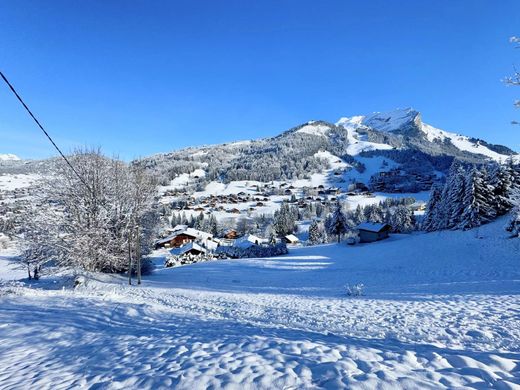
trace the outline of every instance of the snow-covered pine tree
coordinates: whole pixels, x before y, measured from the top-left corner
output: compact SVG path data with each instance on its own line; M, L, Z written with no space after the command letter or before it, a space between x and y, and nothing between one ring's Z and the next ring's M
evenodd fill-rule
M412 210L407 207L403 205L399 205L394 208L390 214L390 218L388 222L392 227L393 231L397 233L408 233L414 230L415 226L415 218Z
M348 223L344 214L340 203L338 203L333 213L327 217L325 224L326 231L329 235L333 235L337 236L337 242L339 243L343 234L347 233L348 229Z
M512 205L510 198L510 193L512 185L512 179L510 171L507 165L495 164L490 167L489 173L490 183L493 188L493 206L497 215L504 215L511 209Z
M361 223L365 221L365 216L362 209L361 205L358 204L353 214L353 220L356 225Z
M438 224L438 220L440 216L440 210L439 210L442 205L442 194L443 188L440 184L435 184L432 188L430 195L430 198L427 205L425 214L423 219L421 228L426 231L432 231L437 230Z
M450 175L447 181L447 188L445 202L446 211L445 220L446 223L445 228L452 229L456 229L460 222L462 214L464 210L464 198L466 193L465 189L466 171L462 165L458 160L455 160L450 169Z
M297 216L293 210L292 210L287 202L283 202L279 210L275 213L274 218L274 222L273 226L278 236L284 236L290 234L294 232L296 228L295 224Z
M508 222L504 229L509 232L510 232L513 237L520 237L520 190L516 190L510 194L510 200L513 207L510 213L510 217Z
M314 245L327 242L327 236L323 225L320 221L316 220L313 220L309 228L309 242Z
M496 217L496 213L491 203L493 199L493 193L492 188L488 183L487 173L484 168L480 171L474 166L468 173L466 180L466 189L463 201L464 209L457 227L465 230L477 227L492 220Z
M375 223L379 223L383 222L384 216L384 214L381 206L379 205L368 205L364 207L364 212L365 220L371 222Z

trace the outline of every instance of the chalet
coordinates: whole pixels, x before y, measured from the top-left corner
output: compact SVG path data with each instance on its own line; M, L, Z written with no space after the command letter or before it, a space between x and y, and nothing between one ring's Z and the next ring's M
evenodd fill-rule
M212 235L208 233L195 229L187 227L183 227L186 225L177 225L171 234L155 243L155 249L167 247L170 248L178 248L188 243L193 242L199 240L203 242L207 241L212 239Z
M232 208L234 209L230 209L229 212L232 213L236 214L240 214L240 210L236 208Z
M246 248L247 248L253 245L260 245L268 242L268 240L261 238L251 234L244 236L236 240L235 241L233 245L237 247Z
M295 235L291 234L285 236L281 239L287 244L296 244L300 242L300 240Z
M234 229L229 229L225 231L223 237L226 239L237 239L239 236L238 232Z
M285 195L292 195L292 191L290 189L286 189L284 192Z
M174 255L181 256L188 255L197 255L204 254L208 251L205 248L195 242L190 242L185 245L179 248L172 249L170 252Z
M257 208L258 207L260 207L264 206L264 203L260 201L256 203Z
M358 225L357 229L359 233L360 241L361 243L374 242L380 240L385 239L389 237L389 231L391 230L391 226L387 224L366 222Z

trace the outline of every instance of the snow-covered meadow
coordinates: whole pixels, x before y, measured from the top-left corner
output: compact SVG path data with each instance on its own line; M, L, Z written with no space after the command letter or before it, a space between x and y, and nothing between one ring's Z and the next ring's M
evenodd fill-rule
M289 255L273 258L215 261L171 269L158 268L140 287L127 285L124 277L92 274L83 286L72 290L65 277L44 278L31 284L19 279L25 276L23 271L12 270L12 250L1 259L0 338L0 388L167 388L194 389L217 388L243 389L324 388L518 388L520 384L520 274L518 255L520 241L508 237L502 230L504 219L475 230L392 236L389 240L357 246L331 245L291 248ZM365 284L364 297L347 297L344 285Z

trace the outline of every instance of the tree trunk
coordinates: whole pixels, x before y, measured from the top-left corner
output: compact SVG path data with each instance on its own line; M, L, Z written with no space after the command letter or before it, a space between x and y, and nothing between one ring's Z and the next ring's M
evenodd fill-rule
M141 259L140 232L140 228L138 224L136 227L136 246L137 266L137 282L139 286L141 283Z
M340 234L337 235L338 245L340 242Z
M133 266L132 253L132 247L131 249L132 243L132 230L130 229L128 240L128 259L129 263L128 270L128 279L129 285L132 285L132 270Z

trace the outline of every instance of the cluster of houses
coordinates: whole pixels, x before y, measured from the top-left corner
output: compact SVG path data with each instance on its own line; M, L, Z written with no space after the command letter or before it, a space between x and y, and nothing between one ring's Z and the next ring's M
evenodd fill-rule
M164 248L169 249L170 254L178 260L180 264L186 264L196 262L197 260L213 258L216 250L221 246L229 246L242 249L246 249L255 246L267 246L270 244L267 239L251 234L240 236L235 229L227 230L223 236L218 238L206 232L183 225L177 225L175 228L171 229L168 235L155 243L155 249ZM359 233L359 239L346 242L352 244L357 242L366 243L382 240L389 237L391 226L387 224L366 222L356 226ZM299 238L292 234L288 234L280 240L287 244L296 244L300 243Z
M173 210L179 212L183 211L187 212L202 213L209 215L214 212L222 212L232 214L252 213L259 208L266 206L272 200L272 196L286 196L294 204L301 208L305 208L311 204L332 202L337 200L337 196L341 193L341 189L334 187L326 187L323 185L312 187L297 188L286 183L282 183L277 186L270 184L264 184L263 188L259 185L251 187L252 193L243 191L237 193L212 195L197 198L192 195L187 197L185 201L171 206Z
M380 172L372 176L370 180L370 188L375 191L399 193L425 191L430 190L436 178L435 174L419 172L407 172L399 168L395 168L385 172Z
M240 236L235 229L229 229L223 236L218 238L206 232L183 225L177 225L173 229L169 229L169 234L155 242L155 249L168 248L171 255L179 259L181 264L190 263L199 258L206 257L211 257L220 246L232 246L244 249L254 246L258 246L269 245L268 240L251 234ZM295 236L291 234L281 239L288 244L295 244L299 243L299 239Z

